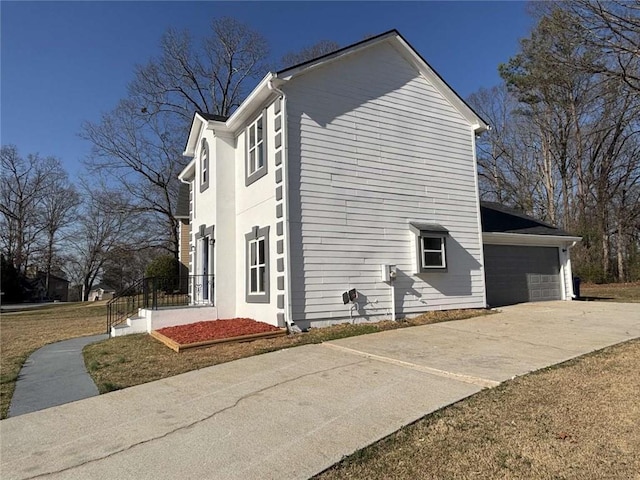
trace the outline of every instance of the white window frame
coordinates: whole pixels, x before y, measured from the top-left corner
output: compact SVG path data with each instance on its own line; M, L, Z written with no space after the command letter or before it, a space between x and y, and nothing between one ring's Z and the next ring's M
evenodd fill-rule
M266 267L267 267L265 246L266 242L266 237L261 237L257 239L249 241L250 258L249 273L249 295L264 294L266 291ZM260 288L260 280L262 277L262 288Z
M209 184L209 150L207 141L203 138L201 143L200 160L200 192L204 191L208 188Z
M447 268L446 253L446 237L441 235L435 235L425 234L419 236L420 264L420 268L422 271L437 270L442 270ZM440 253L441 264L427 264L425 255L430 253ZM426 248L425 243L426 240L438 240L440 244L440 248L436 249Z
M249 185L267 174L267 120L266 109L246 127L246 154L245 167L246 171L245 180L245 186ZM261 126L262 132L261 138L258 138L259 126ZM258 164L261 158L262 164Z
M246 303L269 303L270 299L270 276L269 259L270 255L269 246L269 226L261 228L255 225L250 233L245 235L246 245ZM263 258L259 256L261 243L262 244ZM260 288L260 279L263 278L262 288ZM255 285L253 280L255 278Z

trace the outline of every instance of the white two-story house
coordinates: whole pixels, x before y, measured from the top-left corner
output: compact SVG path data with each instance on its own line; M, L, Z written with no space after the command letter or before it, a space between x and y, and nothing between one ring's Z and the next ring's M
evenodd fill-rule
M189 291L194 302L215 306L217 318L249 317L279 326L320 326L330 323L412 315L433 309L484 308L487 304L482 231L475 152L475 138L489 127L395 30L285 70L268 74L229 118L195 113L184 155L193 158L178 178L189 186L189 217L181 225L184 241L181 254L192 275L203 277ZM553 267L535 277L554 284L542 291L540 298L572 298L570 265L567 250L576 239L560 231L538 232L533 243L530 235L492 233L489 243L550 248Z

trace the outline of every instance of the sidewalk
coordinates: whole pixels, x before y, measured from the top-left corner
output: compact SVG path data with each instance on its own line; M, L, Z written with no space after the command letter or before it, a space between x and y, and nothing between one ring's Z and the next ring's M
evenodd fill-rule
M104 334L71 339L47 345L34 352L27 360L20 371L14 394L11 403L8 416L12 417L41 410L98 395L98 391L93 381L86 370L82 354L82 350L86 345L107 339L108 335Z
M638 305L588 302L552 302L507 307L502 314L386 332L284 350L236 361L2 421L0 425L1 478L95 479L102 478L135 479L208 479L309 478L348 455L435 410L466 397L488 386L640 335L640 311Z

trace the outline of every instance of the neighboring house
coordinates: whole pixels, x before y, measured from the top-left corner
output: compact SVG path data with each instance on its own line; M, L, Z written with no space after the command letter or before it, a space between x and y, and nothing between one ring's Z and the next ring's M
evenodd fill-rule
M37 272L34 276L28 279L30 291L28 293L29 298L26 301L38 302L47 301L68 301L69 297L69 281L63 277L63 272L58 272L50 274L47 283L47 276L45 272Z
M411 315L430 310L473 308L524 300L573 297L568 249L577 239L559 231L522 231L499 222L482 233L475 150L475 138L489 127L395 30L285 70L268 74L229 118L195 113L184 155L193 158L178 177L189 186L188 211L183 191L180 212L180 257L198 281L189 287L194 304L214 305L217 318L249 317L283 327L294 322L304 328L338 322ZM507 275L523 273L533 282L548 283L550 288L516 288ZM552 262L552 256L550 248L558 255L555 266L537 271L540 260ZM487 206L487 221L501 211ZM505 294L491 291L509 281ZM501 271L501 261L510 263L510 272ZM210 275L215 275L215 289L207 284ZM491 255L485 260L483 248Z
M113 298L116 292L115 289L103 284L95 285L89 292L88 299L90 301L105 300L109 300Z

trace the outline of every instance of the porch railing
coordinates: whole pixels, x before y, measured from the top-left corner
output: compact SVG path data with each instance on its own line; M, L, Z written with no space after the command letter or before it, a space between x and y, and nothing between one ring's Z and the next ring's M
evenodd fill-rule
M174 277L147 277L140 280L115 297L107 303L107 333L111 334L111 328L121 324L134 315L142 308L154 310L163 307L170 307L200 304L205 305L214 303L214 275L183 275Z

